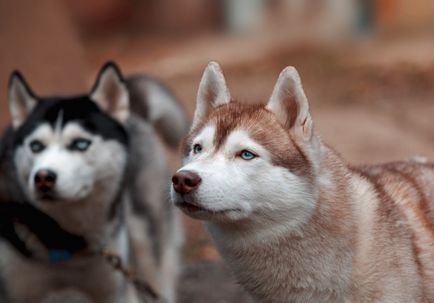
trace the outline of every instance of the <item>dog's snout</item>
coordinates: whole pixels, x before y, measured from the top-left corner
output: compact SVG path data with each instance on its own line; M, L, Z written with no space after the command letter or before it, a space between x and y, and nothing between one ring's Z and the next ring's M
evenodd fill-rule
M35 174L34 181L35 185L37 189L43 192L47 192L53 189L54 188L57 177L56 173L54 171L47 169L41 169Z
M181 194L186 194L198 188L201 182L201 178L200 177L196 172L187 170L182 170L178 172L172 177L172 181L173 185L175 191Z

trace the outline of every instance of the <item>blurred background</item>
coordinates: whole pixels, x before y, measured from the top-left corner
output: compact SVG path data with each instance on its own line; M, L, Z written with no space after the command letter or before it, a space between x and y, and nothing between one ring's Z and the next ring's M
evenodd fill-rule
M180 99L190 118L193 110L196 91L201 74L208 61L215 60L221 63L234 97L244 102L264 102L269 96L279 73L286 65L294 65L299 70L310 102L316 126L323 138L343 154L348 161L359 163L405 159L415 156L424 156L434 160L434 1L430 0L37 0L0 0L0 126L4 127L9 121L6 89L9 76L13 69L20 69L37 94L65 94L89 91L99 67L107 60L116 60L125 74L147 73L162 79ZM200 222L184 218L186 227L185 268L181 278L180 302L249 302L220 260ZM172 155L173 169L177 167L176 157Z

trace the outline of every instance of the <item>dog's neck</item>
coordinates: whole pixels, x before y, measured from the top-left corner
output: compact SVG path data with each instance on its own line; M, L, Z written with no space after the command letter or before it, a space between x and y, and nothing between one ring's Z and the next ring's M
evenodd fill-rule
M349 295L351 279L352 248L350 193L345 190L348 186L347 169L338 156L327 148L323 147L318 181L319 191L319 197L314 211L309 221L297 231L285 230L285 222L278 222L267 227L259 227L252 221L247 228L240 232L235 225L212 223L207 224L221 254L227 261L242 285L260 302L304 302L308 299L317 302L339 302Z

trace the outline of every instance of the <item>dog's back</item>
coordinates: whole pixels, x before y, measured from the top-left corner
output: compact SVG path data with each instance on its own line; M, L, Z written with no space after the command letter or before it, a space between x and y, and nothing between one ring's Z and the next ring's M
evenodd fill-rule
M156 130L170 148L177 148L180 141L187 131L188 126L185 114L177 99L171 91L158 80L148 76L142 75L135 75L127 78L126 83L130 96L131 110L154 126Z
M129 193L130 207L128 211L127 223L129 227L131 244L136 265L139 276L149 283L164 296L173 302L175 286L178 270L177 266L178 254L182 241L182 230L178 216L173 207L170 206L167 195L168 189L168 179L170 171L164 156L164 148L160 143L152 126L136 117L132 117L127 126L129 132L132 145L126 185Z
M358 297L368 301L381 298L386 294L390 299L393 292L397 295L396 301L402 302L402 289L411 289L412 293L406 293L417 302L431 302L434 298L434 234L434 164L410 161L390 163L374 166L365 166L352 169L356 178L360 177L368 183L370 193L375 193L370 199L358 198L354 203L363 203L355 208L359 226L356 241L354 272L354 279L360 287ZM380 277L383 283L379 283Z
M126 185L129 189L131 205L128 221L132 247L136 256L142 256L135 260L139 275L154 286L169 302L173 302L175 297L176 283L178 271L178 254L183 238L181 226L177 211L171 206L168 195L170 170L165 156L165 149L159 138L159 136L168 147L174 148L178 145L187 128L187 121L183 111L174 95L163 85L155 79L145 76L134 76L126 79L126 83L130 93L131 108L133 113L127 125L127 129L130 136L131 151Z

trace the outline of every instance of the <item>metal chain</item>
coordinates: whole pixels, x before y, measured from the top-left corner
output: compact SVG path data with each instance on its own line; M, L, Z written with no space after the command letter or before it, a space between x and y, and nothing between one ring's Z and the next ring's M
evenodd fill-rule
M115 270L120 272L125 278L128 282L135 286L137 290L152 297L152 299L157 300L160 298L156 291L152 288L150 284L145 281L139 279L136 274L124 266L121 258L118 254L105 250L101 250L100 254L113 268Z

